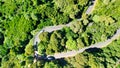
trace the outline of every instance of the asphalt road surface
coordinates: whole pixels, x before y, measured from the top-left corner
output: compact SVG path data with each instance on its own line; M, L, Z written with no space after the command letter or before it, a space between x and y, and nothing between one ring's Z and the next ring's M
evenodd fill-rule
M47 57L51 56L55 57L55 59L63 58L68 57L72 57L80 53L81 53L87 49L92 48L101 48L105 47L109 44L114 40L119 38L120 36L120 30L119 28L115 34L114 34L112 38L105 40L107 41L97 43L89 46L90 47L85 47L78 50L67 51L67 52L56 53L53 55L48 55ZM69 24L62 25L52 26L48 26L42 29L34 36L34 40L33 45L38 45L36 44L40 42L39 35L43 32L52 32L56 30L60 30L64 27L66 27L64 26L69 27L71 25L71 21ZM93 5L89 6L89 7L86 12L86 14L90 14L94 6L95 2L94 0ZM80 20L79 18L78 21Z

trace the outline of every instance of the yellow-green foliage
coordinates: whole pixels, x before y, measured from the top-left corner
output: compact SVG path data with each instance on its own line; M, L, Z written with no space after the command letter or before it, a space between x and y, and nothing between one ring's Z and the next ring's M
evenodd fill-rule
M104 41L114 35L116 30L120 27L120 0L96 0L96 4L95 4L93 13L89 15L87 15L84 13L89 4L90 6L91 4L91 0L0 0L0 34L1 32L0 39L0 67L3 68L28 68L30 65L30 68L36 68L36 64L38 65L38 68L113 68L113 65L114 67L116 61L120 58L120 49L119 44L120 46L120 41L119 39L114 41L107 47L102 49L96 49L99 51L90 51L90 52L86 50L85 52L74 57L65 59L55 60L51 62L44 61L44 60L33 64L34 54L33 42L33 38L36 32L43 28L43 27L48 26L63 24L66 24L71 21L77 19L77 21L74 21L72 25L69 27L65 27L61 30L49 33L46 32L41 34L39 37L41 41L38 45L38 51L40 55L47 54L53 54L59 52L81 48L94 44L98 42ZM79 18L82 17L78 22L78 18Z
M25 54L26 56L33 55L34 51L32 50L34 49L33 46L33 39L29 40L31 41L26 45L25 52Z

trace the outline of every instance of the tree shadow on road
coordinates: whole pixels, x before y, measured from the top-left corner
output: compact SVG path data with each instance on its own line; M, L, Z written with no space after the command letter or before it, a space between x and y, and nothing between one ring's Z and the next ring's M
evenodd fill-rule
M94 54L98 53L102 53L104 51L102 49L98 48L94 47L96 48L90 48L85 50L86 52Z

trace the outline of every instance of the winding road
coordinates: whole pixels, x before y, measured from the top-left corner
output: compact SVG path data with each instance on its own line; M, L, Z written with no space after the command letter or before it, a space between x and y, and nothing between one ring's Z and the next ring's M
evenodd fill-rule
M118 39L120 36L120 30L119 28L116 32L111 38L106 40L107 41L97 43L89 46L90 47L85 47L78 50L67 51L67 52L56 53L53 55L47 55L47 57L52 56L56 58L54 59L58 59L68 57L72 57L80 53L81 53L87 49L92 48L101 48L105 47L109 44L116 39ZM42 29L34 36L33 45L38 45L36 44L40 43L39 35L43 32L50 32L48 33L55 31L56 30L60 30L64 27L67 26L65 27L70 27L70 26L72 22L68 23L70 24L61 25L53 26L48 26ZM92 12L90 11L93 11L95 4L97 0L95 0L94 2L93 0L93 5L89 6L86 12L84 13L89 14ZM78 22L80 19L77 19ZM36 53L38 53L37 51Z
M48 55L48 57L51 56L53 56L57 59L67 57L72 57L80 53L81 53L87 49L94 48L101 48L105 47L111 43L113 41L119 38L120 36L120 27L115 34L109 39L103 42L101 42L88 46L90 47L85 47L78 50L74 50L66 52L58 53L57 53L53 55Z

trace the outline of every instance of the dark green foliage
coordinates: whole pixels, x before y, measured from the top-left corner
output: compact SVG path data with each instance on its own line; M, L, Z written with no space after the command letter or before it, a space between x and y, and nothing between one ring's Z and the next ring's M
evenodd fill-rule
M3 58L2 59L2 65L1 63L2 67L3 68L12 68L16 67L14 68L19 67L23 67L22 64L22 63L24 60L24 55L20 54L22 55L18 55L14 56L16 55L9 55L11 54L7 55Z
M3 33L0 33L0 45L2 45L4 41L4 37Z
M54 62L48 62L50 63L46 63L44 67L45 68L59 68L59 66L58 65L53 63Z
M4 48L3 45L0 45L0 58L1 58L6 55L7 51L8 50Z
M82 14L83 8L84 5L85 7L88 2L88 0L81 0L83 1L79 0L63 0L65 1L61 0L54 0L52 1L56 4L54 5L58 7L56 8L60 8L60 12L63 12L65 16L66 15L69 15L70 18L75 19L75 18L77 15L78 14Z
M55 33L51 34L50 41L48 45L48 49L47 47L46 52L47 54L52 53L59 52L63 50L65 50L61 48L64 47L59 44L61 41L60 39L62 38L62 34L58 32L53 32Z
M90 0L0 0L0 64L1 68L29 68L27 67L34 68L85 68L113 68L113 67L116 63L119 58L120 60L120 49L119 44L120 46L120 41L119 39L114 41L107 47L97 51L94 48L92 51L86 50L86 52L79 54L74 57L70 58L66 58L65 60L59 59L62 61L57 60L48 62L44 61L40 61L36 63L33 63L33 58L34 60L33 53L34 55L33 44L33 37L31 33L33 30L40 29L44 28L46 26L50 26L62 24L66 24L69 22L74 19L74 21L72 21L72 25L69 27L65 27L61 30L55 31L50 33L46 32L41 33L39 37L41 41L38 45L38 51L40 55L47 54L52 54L69 50L72 50L85 47L98 42L103 41L110 38L114 35L116 30L120 27L120 10L119 12L120 6L120 1L118 0L96 0L98 1L95 7L95 9L91 15L87 15L84 13L86 9L90 4ZM76 22L76 18L79 18L82 17L79 21L77 20ZM67 63L62 64L66 59ZM118 67L119 68L119 64Z
M66 27L65 29L66 35L65 35L67 39L71 38L75 39L79 36L73 32L70 28Z
M119 64L118 61L120 58L119 59L120 55L120 48L119 50L120 46L119 48L120 42L119 44L120 40L120 39L115 41L109 45L107 45L109 46L102 49L93 48L93 49L86 50L86 52L84 52L81 54L75 56L75 57L65 59L72 65L72 67L78 68L76 67L83 68L87 68L85 67L90 68L101 68L99 67L106 68L114 68L116 64L117 64L116 68L118 67L119 68Z
M41 41L38 46L38 50L39 54L44 54L48 44L47 42L43 42Z
M98 64L99 64L101 63L99 62L104 63L104 65L103 63L104 67L111 68L113 68L115 64L119 58L117 57L120 57L119 53L120 55L119 48L119 43L116 43L120 41L120 40L116 40L118 41L115 41L107 47L105 48L103 48L103 53L100 53L96 54L96 58L98 56L100 57L95 59L95 60L99 60Z

